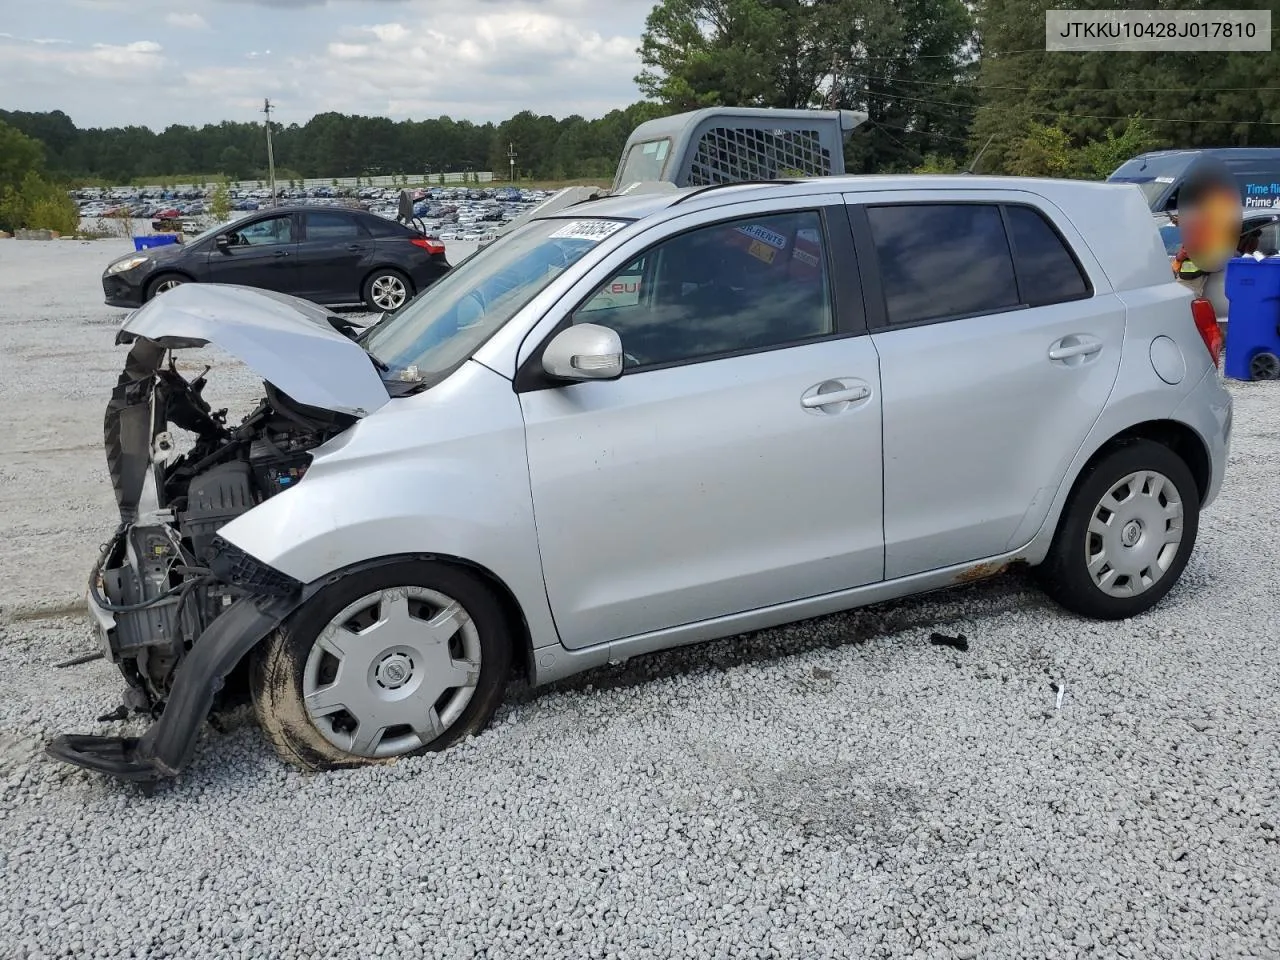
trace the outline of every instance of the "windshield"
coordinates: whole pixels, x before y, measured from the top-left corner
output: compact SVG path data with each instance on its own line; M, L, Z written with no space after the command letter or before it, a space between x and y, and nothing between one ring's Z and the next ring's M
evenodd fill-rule
M1149 206L1153 207L1194 161L1195 154L1182 153L1165 156L1140 156L1128 161L1115 170L1107 179L1111 182L1126 182L1136 184L1141 190Z
M671 141L666 138L634 144L629 150L619 179L620 184L657 181L662 179L671 145Z
M557 219L532 221L463 261L422 295L375 324L359 340L374 358L403 379L419 380L428 386L444 378L554 279L606 237L627 225L622 221L586 218L573 220Z

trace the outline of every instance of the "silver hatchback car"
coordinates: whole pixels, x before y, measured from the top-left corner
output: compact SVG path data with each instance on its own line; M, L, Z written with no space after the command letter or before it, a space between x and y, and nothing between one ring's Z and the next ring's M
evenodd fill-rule
M210 709L245 677L263 727L286 760L311 769L367 763L448 745L486 725L514 671L538 684L627 657L966 582L1020 562L1036 567L1049 594L1078 615L1116 619L1143 613L1174 586L1195 543L1200 511L1217 496L1227 459L1232 404L1216 370L1220 342L1212 308L1176 284L1143 196L1134 186L969 177L862 177L711 187L590 202L529 223L462 263L423 295L362 333L313 304L237 287L179 286L130 316L119 337L133 346L106 415L107 450L122 520L91 576L89 601L105 652L125 674L127 706L158 718L141 738L64 735L49 746L57 757L119 777L147 780L179 772ZM234 424L168 361L172 351L211 343L238 357L265 380L262 404Z

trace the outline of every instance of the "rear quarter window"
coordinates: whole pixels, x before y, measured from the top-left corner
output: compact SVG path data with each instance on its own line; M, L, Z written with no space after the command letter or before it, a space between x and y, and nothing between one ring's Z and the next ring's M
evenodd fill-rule
M366 218L361 218L361 222L374 237L403 237L412 235L413 231L401 224L383 217L372 215Z
M1085 298L1091 295L1089 284L1075 257L1057 231L1039 211L1026 206L1009 206L1005 208L1023 302L1029 306L1040 306Z

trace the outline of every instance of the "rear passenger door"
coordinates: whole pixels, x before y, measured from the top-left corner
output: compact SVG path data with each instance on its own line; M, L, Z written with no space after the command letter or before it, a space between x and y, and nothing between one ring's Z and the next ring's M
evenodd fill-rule
M370 256L374 241L352 213L336 209L330 210L307 210L303 215L304 233L297 249L298 287L300 296L326 303L346 303L360 301L366 259Z
M915 195L852 195L848 197L860 263L874 265L866 277L868 319L880 360L883 401L886 578L890 579L1003 554L1027 544L1041 525L1072 458L1103 410L1118 373L1125 324L1124 307L1063 211L1033 194L932 191Z

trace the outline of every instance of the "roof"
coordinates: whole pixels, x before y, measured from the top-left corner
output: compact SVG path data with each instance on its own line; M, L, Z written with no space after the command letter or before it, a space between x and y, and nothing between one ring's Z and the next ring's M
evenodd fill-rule
M613 196L564 208L536 219L594 217L635 220L647 218L678 204L687 205L689 210L733 204L746 198L763 200L814 194L941 190L1002 191L1025 190L1051 199L1069 193L1112 194L1116 191L1131 191L1137 189L1130 184L1072 180L996 176L899 174L895 175L844 175L791 181L781 180L680 188L661 193Z
M1164 157L1202 154L1225 159L1238 159L1242 160L1259 159L1280 160L1280 147L1218 147L1216 148L1190 148L1149 151L1131 158L1128 162L1146 157Z
M628 139L629 144L667 137L673 137L686 130L691 130L704 120L712 117L727 123L733 120L778 121L805 120L836 120L844 133L853 129L866 119L865 113L847 110L822 110L737 107L710 107L646 121L634 129Z

